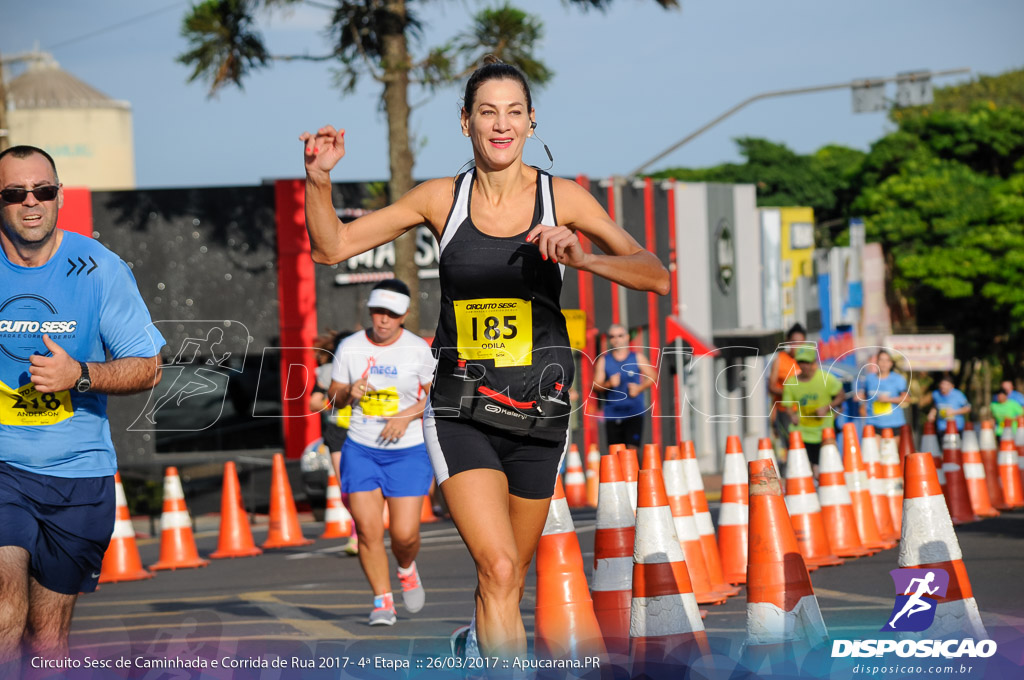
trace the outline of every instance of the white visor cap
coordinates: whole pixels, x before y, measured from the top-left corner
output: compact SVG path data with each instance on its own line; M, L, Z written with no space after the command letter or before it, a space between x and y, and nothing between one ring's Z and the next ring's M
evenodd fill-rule
M385 309L399 315L403 315L408 311L410 303L410 296L391 290L379 288L371 291L367 307L370 309L378 308Z

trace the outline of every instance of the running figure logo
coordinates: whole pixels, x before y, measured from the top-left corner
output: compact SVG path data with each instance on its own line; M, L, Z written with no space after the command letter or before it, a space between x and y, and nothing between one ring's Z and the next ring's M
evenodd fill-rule
M890 619L881 631L922 632L930 627L934 619L938 599L946 595L950 576L943 568L934 569L897 569L890 571L896 590L895 602Z
M127 429L131 431L196 432L209 428L220 419L229 390L231 374L241 374L250 338L247 327L237 321L161 320L152 323L168 340L168 347L178 344L179 348L172 359L162 361L163 378L159 386L149 393L145 408ZM233 355L237 361L229 362Z

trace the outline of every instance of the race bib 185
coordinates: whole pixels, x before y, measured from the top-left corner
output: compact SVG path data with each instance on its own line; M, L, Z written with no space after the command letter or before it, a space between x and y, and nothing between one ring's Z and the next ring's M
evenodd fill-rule
M532 362L532 302L516 298L491 298L453 301L457 328L459 357L468 360L493 360L497 367L516 366L529 366Z

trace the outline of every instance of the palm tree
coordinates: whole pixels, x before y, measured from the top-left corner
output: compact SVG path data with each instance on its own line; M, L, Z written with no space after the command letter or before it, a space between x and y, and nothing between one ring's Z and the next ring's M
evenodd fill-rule
M318 0L203 0L185 17L182 32L191 47L176 60L194 69L188 81L204 80L211 96L230 84L241 88L244 79L252 72L269 66L272 61L305 60L339 62L335 77L342 88L350 92L364 75L382 84L382 101L389 132L389 197L400 197L413 187L408 93L411 82L432 90L466 76L488 52L522 69L533 84L542 85L551 80L552 72L533 56L535 44L542 36L542 21L508 4L476 13L470 28L450 43L430 48L422 59L414 60L409 49L409 39L422 38L423 26L412 8L416 0L335 0L327 30L334 48L323 55L270 55L255 25L255 12L262 7L280 7L304 3L325 8ZM415 231L411 231L396 241L395 275L409 284L413 298L407 325L419 331L418 274L414 263ZM614 0L562 0L583 9L606 9ZM666 9L678 7L678 0L653 0Z

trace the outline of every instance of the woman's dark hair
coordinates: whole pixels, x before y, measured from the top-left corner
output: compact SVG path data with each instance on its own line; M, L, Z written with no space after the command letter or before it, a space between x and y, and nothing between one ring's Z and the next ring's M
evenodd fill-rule
M792 325L789 329L786 334L786 339L789 340L793 337L794 334L798 333L806 337L807 333L805 328L798 322Z
M371 290L381 289L392 291L411 297L410 289L404 282L398 279L386 279L376 284Z
M486 81L501 79L514 80L520 84L526 96L527 114L532 110L532 98L529 85L525 76L516 66L502 62L492 55L488 55L483 60L484 64L475 70L467 82L463 102L463 108L468 113L472 112L476 93L480 86Z

